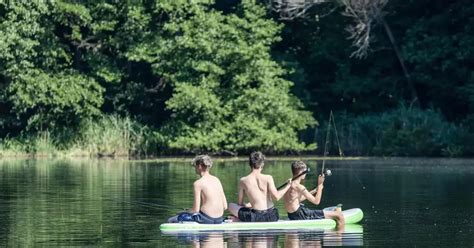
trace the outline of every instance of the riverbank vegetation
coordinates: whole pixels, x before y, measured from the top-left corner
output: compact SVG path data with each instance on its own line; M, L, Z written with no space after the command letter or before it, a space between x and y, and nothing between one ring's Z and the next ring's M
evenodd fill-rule
M384 22L373 27L370 50L361 58L351 57L355 50L346 30L353 20L342 14L344 6L329 1L308 10L304 17L284 21L262 1L205 1L180 1L128 1L112 4L101 2L39 1L8 1L0 5L0 156L23 156L30 153L39 156L149 156L206 153L225 155L243 154L257 149L269 154L322 154L329 113L333 109L342 149L346 155L404 156L474 156L474 78L471 66L474 56L474 22L471 17L474 13L474 5L469 1L412 1L390 0L384 7ZM335 140L331 140L331 152L336 155Z

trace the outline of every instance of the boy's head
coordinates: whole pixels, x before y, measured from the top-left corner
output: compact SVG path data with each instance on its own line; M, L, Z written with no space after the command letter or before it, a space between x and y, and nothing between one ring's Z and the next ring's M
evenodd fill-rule
M302 161L296 161L292 163L291 166L293 176L294 176L298 175L307 170L307 165Z
M198 155L193 159L192 164L196 169L200 168L203 170L209 170L212 166L212 161L209 155Z
M256 151L258 152L252 152L249 157L249 164L252 169L258 169L262 168L264 164L265 157L262 152Z

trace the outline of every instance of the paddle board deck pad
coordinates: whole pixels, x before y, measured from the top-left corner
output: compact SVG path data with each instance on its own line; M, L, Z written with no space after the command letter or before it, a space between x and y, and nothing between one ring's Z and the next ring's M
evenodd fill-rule
M160 230L164 232L176 232L194 230L210 231L215 230L215 231L224 230L279 230L302 229L331 229L336 227L336 222L331 219L318 219L316 220L280 220L276 222L233 222L218 224L200 224L195 222L165 223L160 225ZM363 219L363 214L362 209L356 208L342 211L345 218L345 224L355 224L359 222ZM323 210L328 210L332 208L327 208Z

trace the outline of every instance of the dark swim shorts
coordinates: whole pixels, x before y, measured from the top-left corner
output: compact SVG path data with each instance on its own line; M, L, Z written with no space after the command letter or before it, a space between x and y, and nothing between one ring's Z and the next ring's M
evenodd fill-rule
M300 206L296 211L292 213L288 213L288 218L291 220L304 220L321 219L325 219L323 210L312 210L306 207L302 204L300 204Z
M201 211L198 213L191 213L185 212L178 215L178 221L183 222L196 222L202 224L221 224L224 220L224 216L216 218L211 217Z
M239 209L238 213L238 217L241 221L246 222L274 222L279 220L279 216L278 209L277 209L273 207L269 209L265 210L257 210L245 207L243 207Z

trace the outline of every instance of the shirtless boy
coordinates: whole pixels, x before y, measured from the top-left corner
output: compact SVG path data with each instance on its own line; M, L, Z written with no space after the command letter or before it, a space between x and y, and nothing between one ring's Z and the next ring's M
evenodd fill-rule
M235 221L252 222L265 222L278 221L279 217L278 210L274 207L273 200L277 201L281 199L290 187L290 183L284 188L279 191L276 189L273 178L269 175L265 175L261 173L264 165L264 155L260 152L253 152L249 158L249 164L252 170L250 174L240 179L239 184L238 204L232 203L229 204L229 210L233 216L239 218ZM250 202L244 205L244 196L247 196ZM290 178L288 182L292 182Z
M291 220L297 220L320 219L327 218L336 220L338 226L343 226L345 222L344 217L341 212L334 211L312 210L304 206L301 202L307 200L316 205L319 205L322 195L324 179L324 175L319 175L318 180L318 186L309 192L300 182L305 179L306 174L305 174L293 180L290 188L284 196L285 208L288 213L288 218ZM307 170L307 165L301 161L294 161L291 166L293 177Z
M194 221L203 224L219 224L224 221L223 214L227 207L227 203L221 182L218 178L210 174L209 170L212 166L212 161L210 157L206 155L199 155L194 158L192 164L197 174L200 175L200 179L196 180L193 185L194 191L194 201L192 209L188 212L181 213L178 215L170 218L167 222Z

